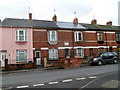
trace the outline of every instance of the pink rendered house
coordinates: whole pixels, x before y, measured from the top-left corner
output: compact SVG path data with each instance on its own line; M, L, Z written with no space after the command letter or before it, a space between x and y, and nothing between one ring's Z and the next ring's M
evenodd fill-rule
M16 64L29 63L29 61L32 61L33 63L33 41L32 37L33 39L32 29L30 23L31 25L31 21L29 20L23 19L19 19L8 18L4 19L1 23L0 28L0 67L4 67L5 65L5 61L6 57L8 60L8 64Z

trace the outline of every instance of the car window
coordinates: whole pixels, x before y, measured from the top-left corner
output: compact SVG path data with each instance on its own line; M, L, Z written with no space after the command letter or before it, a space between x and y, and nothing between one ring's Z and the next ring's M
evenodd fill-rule
M108 53L104 53L103 56L107 57L108 55Z
M114 56L113 53L108 52L109 57L110 56Z
M118 54L114 52L111 52L115 55L118 56Z

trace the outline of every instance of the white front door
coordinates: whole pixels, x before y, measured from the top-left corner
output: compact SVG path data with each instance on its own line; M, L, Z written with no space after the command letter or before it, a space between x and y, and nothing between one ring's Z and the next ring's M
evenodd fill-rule
M41 55L40 50L36 50L38 51L35 51L36 61L36 65L41 65Z
M7 54L6 51L1 51L0 54L0 67L5 67L5 63L6 55Z

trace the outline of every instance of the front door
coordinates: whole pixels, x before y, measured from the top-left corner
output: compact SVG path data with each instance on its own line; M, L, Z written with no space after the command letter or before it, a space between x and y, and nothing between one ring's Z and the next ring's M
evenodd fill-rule
M0 54L0 67L5 67L5 63L6 55L7 54L6 51L1 51Z
M109 47L109 52L112 52L112 47Z
M36 65L41 65L41 55L40 50L36 50L38 51L35 51L36 61Z
M70 55L69 49L65 49L65 57L71 56Z

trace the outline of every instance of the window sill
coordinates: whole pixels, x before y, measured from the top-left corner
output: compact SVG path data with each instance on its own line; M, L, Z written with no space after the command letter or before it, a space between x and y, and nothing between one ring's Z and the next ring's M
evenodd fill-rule
M20 62L16 62L16 64L26 64L28 62L26 61L22 61Z
M16 43L27 43L27 41L16 41Z
M99 44L103 44L105 42L103 41L98 41Z
M120 44L120 41L117 41L115 42Z
M77 42L83 42L83 40L79 41L74 41Z
M75 58L84 58L81 56L75 56Z

